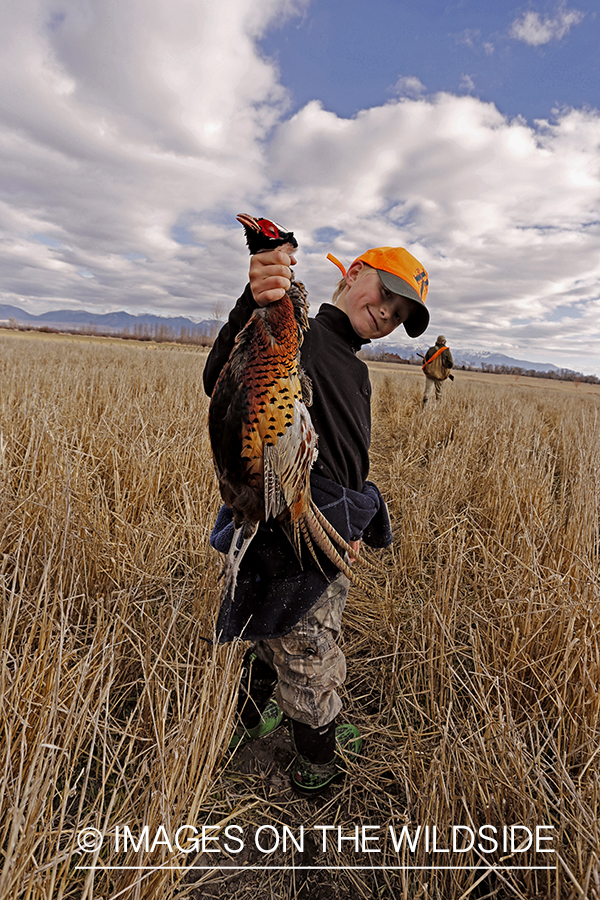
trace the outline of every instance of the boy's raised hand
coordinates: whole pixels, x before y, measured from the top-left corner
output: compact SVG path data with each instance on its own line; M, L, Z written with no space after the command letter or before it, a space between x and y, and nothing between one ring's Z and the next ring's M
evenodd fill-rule
M250 286L254 299L259 306L263 307L282 298L290 286L291 266L296 264L296 258L290 253L286 252L286 248L292 249L290 245L286 243L285 247L253 255L250 260L249 277Z

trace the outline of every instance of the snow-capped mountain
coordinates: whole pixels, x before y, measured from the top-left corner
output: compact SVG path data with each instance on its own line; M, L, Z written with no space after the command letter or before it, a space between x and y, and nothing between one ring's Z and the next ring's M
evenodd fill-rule
M517 367L526 371L531 370L539 372L569 372L551 363L535 362L513 358L502 353L486 351L478 351L465 348L457 348L450 346L455 365L459 367L463 365L468 367L479 368L489 365L496 366ZM429 345L408 345L377 342L364 349L367 357L383 352L395 354L405 359L424 355Z

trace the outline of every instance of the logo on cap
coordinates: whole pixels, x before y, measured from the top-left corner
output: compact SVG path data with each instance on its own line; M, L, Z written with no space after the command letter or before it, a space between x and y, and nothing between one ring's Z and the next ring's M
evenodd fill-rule
M414 279L418 286L420 294L421 299L423 299L423 294L427 295L427 291L429 283L427 272L423 269L414 276Z

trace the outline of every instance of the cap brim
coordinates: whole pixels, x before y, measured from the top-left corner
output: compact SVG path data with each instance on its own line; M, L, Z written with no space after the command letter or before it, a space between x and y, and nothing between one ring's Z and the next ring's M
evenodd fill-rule
M422 302L418 301L419 305L415 306L415 311L404 324L405 330L409 337L415 338L420 336L427 328L429 324L430 316L429 312Z
M428 309L422 301L417 291L407 282L398 276L383 270L377 269L380 278L385 287L392 292L405 297L413 301L415 305L414 310L411 314L408 320L404 322L404 326L405 330L410 337L418 337L426 330L429 324L430 317Z

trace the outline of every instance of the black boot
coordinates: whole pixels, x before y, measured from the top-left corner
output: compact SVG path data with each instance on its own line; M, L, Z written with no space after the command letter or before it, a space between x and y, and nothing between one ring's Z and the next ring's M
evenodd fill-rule
M331 783L343 775L343 770L340 765L341 760L335 749L342 750L351 759L359 755L362 745L362 739L358 730L354 725L344 724L337 726L334 720L324 727L314 729L302 723L292 720L292 734L297 754L292 765L291 784L296 792L305 796L316 796L323 792Z
M291 720L293 741L297 753L311 763L320 764L326 764L332 762L335 756L335 733L336 719L324 726L315 728L295 720Z
M250 741L264 737L273 732L282 722L283 714L276 701L272 696L277 680L276 672L267 664L258 658L255 651L251 647L244 656L238 699L238 723L229 743L229 750L234 751Z
M269 665L258 658L255 651L251 648L246 653L244 657L238 699L237 711L241 721L245 728L250 729L258 725L262 713L273 693L277 682L277 674Z

